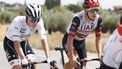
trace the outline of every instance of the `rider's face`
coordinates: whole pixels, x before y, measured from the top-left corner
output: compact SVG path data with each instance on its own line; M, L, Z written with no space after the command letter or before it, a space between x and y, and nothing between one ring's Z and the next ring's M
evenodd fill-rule
M34 19L34 21L32 18L28 17L28 25L33 28L35 28L39 21L39 17L38 19Z
M95 8L91 9L88 9L88 15L90 19L95 20L97 12L98 12L98 9L93 9Z

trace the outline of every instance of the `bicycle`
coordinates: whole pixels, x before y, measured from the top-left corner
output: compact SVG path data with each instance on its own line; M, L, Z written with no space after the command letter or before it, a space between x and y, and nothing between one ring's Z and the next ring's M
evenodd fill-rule
M39 61L30 63L23 65L25 64L20 65L22 66L22 68L30 69L34 69L34 64L37 64L48 63L47 60L43 60L45 61ZM50 69L59 69L57 66L57 62L54 60L50 62Z
M78 63L79 62L83 62L84 64L83 65L83 69L86 69L87 62L95 61L99 61L99 58L86 59L83 59L77 58ZM62 60L62 66L64 66L65 62L64 60L64 56L63 52L65 49L60 47L56 47L55 49L56 51L60 51L61 56ZM78 65L79 66L74 69L80 69L82 68ZM98 68L97 68L95 69L100 69Z
M86 69L87 62L98 61L99 61L99 58L86 59L78 59L80 58L76 59L80 62L81 62L85 63L83 65L83 69ZM80 69L82 68L77 68ZM98 69L100 68L95 68Z

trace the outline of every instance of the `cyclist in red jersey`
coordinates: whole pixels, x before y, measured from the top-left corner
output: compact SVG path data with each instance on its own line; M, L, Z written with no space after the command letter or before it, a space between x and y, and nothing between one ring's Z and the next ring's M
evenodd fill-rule
M104 52L103 50L104 54L103 52L104 56L103 59L103 63L101 64L100 69L122 69L122 16L121 14L120 21L118 22L118 26L114 31L107 42L104 48Z
M70 67L71 67L70 69L72 69L75 65L75 64L79 64L81 65L81 69L83 67L83 63L82 62L80 63L77 61L73 50L74 48L77 53L80 59L83 59L87 57L85 45L85 39L90 33L95 32L96 40L95 39L97 52L98 54L98 56L101 60L102 53L101 44L101 40L100 40L102 32L101 31L102 23L102 19L97 12L99 11L99 4L98 0L94 1L96 0L85 0L83 5L84 9L84 10L80 12L75 15L74 16L69 25L67 28L66 33L64 35L62 42L62 44L68 56L69 60L69 62L68 62L64 65L64 69L69 69L69 68Z

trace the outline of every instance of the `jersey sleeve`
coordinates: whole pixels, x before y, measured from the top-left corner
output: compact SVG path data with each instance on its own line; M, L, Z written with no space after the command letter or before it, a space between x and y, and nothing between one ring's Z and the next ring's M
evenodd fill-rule
M17 21L17 17L15 17L12 22L12 25L10 26L12 29L12 40L15 41L20 41L21 31L21 29L19 23Z
M80 23L80 19L78 17L74 17L71 23L70 29L69 30L69 34L74 35L76 34L76 31Z
M42 18L38 24L37 29L41 40L42 39L46 39L47 38L46 34L46 30L45 30L43 21Z
M102 27L103 23L102 22L102 18L99 18L98 21L97 26L95 30L95 32L96 36L100 36L102 33Z

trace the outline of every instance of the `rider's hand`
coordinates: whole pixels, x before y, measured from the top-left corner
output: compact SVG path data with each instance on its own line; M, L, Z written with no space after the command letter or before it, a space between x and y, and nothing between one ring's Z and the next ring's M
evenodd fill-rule
M26 56L30 64L31 63L38 61L35 59L37 59L35 55L34 54L30 54Z
M50 63L52 61L49 57L47 60L46 58L47 63Z
M25 58L26 59L22 59L21 63L23 64L21 65L28 65L28 63L29 63L27 59Z
M80 66L80 63L78 62L76 57L74 56L71 58L69 58L69 61L72 66L76 66L76 65Z
M103 59L103 54L99 54L98 57L100 61L101 64Z

